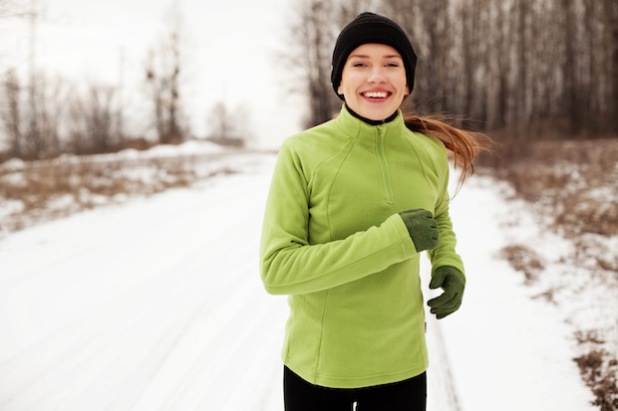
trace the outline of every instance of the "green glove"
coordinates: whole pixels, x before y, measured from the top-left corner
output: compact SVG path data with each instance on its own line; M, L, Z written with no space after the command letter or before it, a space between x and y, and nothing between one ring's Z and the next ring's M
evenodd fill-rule
M436 289L440 287L445 291L441 295L428 301L428 305L431 309L430 312L436 315L439 320L454 312L461 306L463 297L466 279L463 273L454 267L446 266L440 266L433 271L431 281L429 285L429 289Z
M417 252L435 248L438 243L438 233L437 222L433 219L433 215L429 211L422 209L415 209L413 210L409 210L399 213L407 228L410 236L416 248Z

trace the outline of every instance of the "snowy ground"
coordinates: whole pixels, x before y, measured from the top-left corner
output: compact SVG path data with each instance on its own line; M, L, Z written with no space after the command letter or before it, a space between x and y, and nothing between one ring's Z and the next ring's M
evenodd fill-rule
M246 173L212 178L191 188L178 189L116 205L109 205L13 233L0 241L0 411L193 410L282 410L280 349L287 308L285 298L269 296L263 289L258 275L258 246L263 207L273 163L272 156L244 167ZM431 319L428 325L431 367L429 371L429 411L548 411L590 411L592 396L581 380L574 362L573 330L562 321L556 307L531 297L534 291L524 285L522 276L499 258L499 250L510 241L503 227L504 218L514 211L487 179L472 177L453 202L452 213L469 277L464 304L459 312L439 322Z

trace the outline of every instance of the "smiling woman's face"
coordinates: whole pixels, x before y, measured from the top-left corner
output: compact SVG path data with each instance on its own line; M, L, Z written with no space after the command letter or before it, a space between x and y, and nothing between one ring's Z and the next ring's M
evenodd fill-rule
M338 89L338 93L343 95L347 106L360 115L371 120L383 120L393 114L400 106L404 98L409 92L406 79L405 68L401 56L397 50L387 45L379 44L364 44L352 51L347 60L343 69L341 83Z

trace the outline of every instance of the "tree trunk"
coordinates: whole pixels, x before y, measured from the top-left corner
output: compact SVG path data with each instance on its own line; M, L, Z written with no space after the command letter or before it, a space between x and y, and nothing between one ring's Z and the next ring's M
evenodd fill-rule
M583 125L582 110L578 97L577 89L576 58L577 47L576 24L576 20L574 7L572 0L561 0L562 9L564 14L563 27L563 32L564 56L565 60L562 68L564 81L564 113L567 118L567 123L569 128L568 134L576 135L580 133Z
M614 133L618 133L618 108L618 3L614 0L604 0L604 8L605 24L608 34L608 61L609 87L611 91L608 103L608 112L611 116Z
M22 145L21 121L20 104L20 83L14 70L9 70L6 75L5 85L5 92L8 108L3 117L5 128L9 136L11 157L22 158L23 154Z

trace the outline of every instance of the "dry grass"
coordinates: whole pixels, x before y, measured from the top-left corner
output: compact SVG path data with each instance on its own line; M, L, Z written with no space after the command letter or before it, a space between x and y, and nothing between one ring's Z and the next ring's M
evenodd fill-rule
M218 169L205 176L196 174L197 163L203 160L193 157L181 157L177 158L101 161L89 157L78 158L72 157L66 160L43 161L28 163L17 171L9 169L0 169L0 201L16 204L15 210L0 216L0 231L10 232L22 229L38 222L69 215L75 212L106 204L123 202L129 197L140 195L152 195L172 188L187 187L201 177L207 177L213 174L233 173L229 168Z
M491 173L509 182L519 197L529 202L548 229L560 234L572 242L576 251L563 262L575 268L584 268L590 277L581 281L585 286L593 277L596 283L618 291L618 250L609 245L618 235L618 138L610 139L582 141L550 141L527 143L518 149L513 149L513 144L506 145L512 149L500 161L500 167L492 168ZM583 354L574 359L578 365L583 379L595 396L594 405L599 406L601 411L618 410L618 353L605 340L601 332L578 330L575 337ZM518 244L503 248L502 255L515 269L525 274L527 284L533 283L544 269L542 260L531 248ZM555 303L555 295L561 290L551 289L539 296ZM618 322L618 314L614 314Z
M595 349L584 354L574 359L579 367L582 377L595 396L594 405L599 406L601 411L614 411L618 409L618 394L616 390L618 385L617 379L618 373L618 361L615 356L604 350Z
M551 208L554 228L570 235L575 235L589 233L610 236L618 234L618 207L615 202L618 195L618 138L604 140L574 141L549 141L530 144L528 153L520 158L514 157L512 162L496 170L498 176L510 182L518 194L529 202L538 203Z
M528 246L520 244L515 244L503 248L501 251L501 257L508 261L511 266L516 270L524 274L527 284L531 284L537 281L539 275L545 268L542 258L538 253Z
M618 281L618 254L608 249L602 238L618 236L618 139L588 141L550 141L531 144L522 156L512 156L512 162L493 170L492 173L509 182L519 196L533 205L539 213L548 223L548 227L575 242L579 261L585 261L588 266L593 265L604 272L614 272L613 281Z

